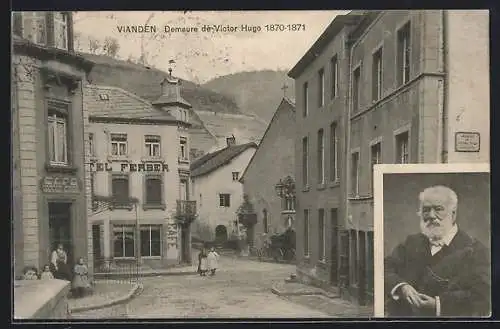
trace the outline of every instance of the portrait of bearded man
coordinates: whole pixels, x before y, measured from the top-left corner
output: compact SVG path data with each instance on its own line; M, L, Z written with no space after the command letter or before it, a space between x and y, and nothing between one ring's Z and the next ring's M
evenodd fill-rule
M420 233L409 235L404 242L396 246L390 255L384 258L385 315L392 317L434 317L438 316L451 317L480 317L489 316L491 311L491 263L488 249L479 241L460 229L457 217L458 196L452 189L440 185L426 188L419 194L419 203Z

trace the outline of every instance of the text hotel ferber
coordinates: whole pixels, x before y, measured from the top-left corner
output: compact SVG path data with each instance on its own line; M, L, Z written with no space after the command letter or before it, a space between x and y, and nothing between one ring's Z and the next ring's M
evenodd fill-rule
M113 172L119 171L124 172L168 172L169 168L167 164L163 163L123 163L119 164L107 163L90 163L90 171L95 171L100 172L104 171Z

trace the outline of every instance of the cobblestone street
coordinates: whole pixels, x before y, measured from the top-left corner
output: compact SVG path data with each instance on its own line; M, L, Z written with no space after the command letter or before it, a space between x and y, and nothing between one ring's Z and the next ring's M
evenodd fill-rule
M320 311L317 305L329 304L329 299L318 296L306 296L290 298L277 296L271 292L272 283L281 281L296 269L293 265L266 263L223 257L220 262L220 269L215 277L202 277L195 275L152 277L143 279L144 291L129 303L104 309L75 314L73 318L215 318L297 318L302 317L311 318L330 317L335 313L335 309L330 306L328 312ZM338 315L341 316L346 310L345 303L339 303Z

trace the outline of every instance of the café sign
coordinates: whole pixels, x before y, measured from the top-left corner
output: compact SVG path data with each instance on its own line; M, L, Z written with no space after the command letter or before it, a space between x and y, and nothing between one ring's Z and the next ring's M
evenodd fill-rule
M456 132L455 137L455 152L480 152L480 134L477 132Z
M75 194L80 193L80 186L78 178L74 177L56 176L45 176L41 181L41 188L43 192L48 193L54 193Z

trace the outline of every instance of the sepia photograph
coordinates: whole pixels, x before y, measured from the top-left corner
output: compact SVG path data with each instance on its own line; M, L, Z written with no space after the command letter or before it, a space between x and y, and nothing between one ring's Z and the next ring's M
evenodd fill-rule
M491 313L491 262L490 239L491 235L490 196L490 174L488 165L466 164L445 164L441 165L409 165L401 167L394 165L380 165L376 167L375 212L375 243L379 256L375 263L376 297L376 316L397 317L489 317Z
M488 10L433 10L209 11L11 11L11 209L12 317L15 321L38 320L82 321L92 319L160 319L178 321L185 319L368 319L385 313L376 311L380 296L393 292L392 302L398 315L486 315L490 309L485 262L473 268L460 261L480 262L489 251L489 195L484 176L422 173L388 181L377 187L374 169L380 164L454 165L473 166L490 163L490 42ZM379 251L387 258L396 249L391 265L398 268L398 247L419 230L419 193L456 200L444 230L457 221L458 257L450 263L467 269L446 293L437 286L427 287L428 273L418 278L395 272L390 290L380 295ZM453 268L441 262L431 270L444 279ZM380 191L389 210L379 217ZM457 286L468 286L478 281L473 290L455 291ZM379 240L380 228L387 229L384 240Z

